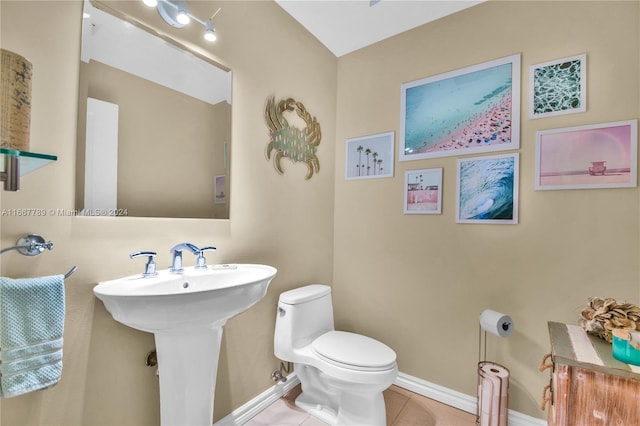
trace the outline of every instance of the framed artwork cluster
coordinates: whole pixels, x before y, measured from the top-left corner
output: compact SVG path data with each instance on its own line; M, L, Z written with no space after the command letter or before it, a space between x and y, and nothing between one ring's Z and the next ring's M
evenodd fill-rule
M520 82L521 54L510 56L402 84L399 144L399 161L423 160L451 156L465 156L457 160L456 223L518 224L519 158L520 138ZM602 188L624 188L637 186L637 119L556 129L536 131L535 190L556 190ZM587 111L586 85L587 81L586 53L529 66L528 100L529 120ZM345 175L347 180L393 176L394 146L394 132L389 132L347 140L346 166ZM443 168L405 170L403 203L405 214L442 214ZM495 154L499 151L513 151L508 153ZM488 153L493 155L467 156Z

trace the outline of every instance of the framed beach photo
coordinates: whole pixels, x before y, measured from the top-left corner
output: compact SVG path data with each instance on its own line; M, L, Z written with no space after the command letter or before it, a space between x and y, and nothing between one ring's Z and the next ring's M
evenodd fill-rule
M434 169L410 170L405 172L405 181L404 214L441 214L442 210L442 184L443 168L432 168Z
M637 187L637 147L638 141L637 120L631 120L540 131L536 132L535 190L550 190Z
M457 223L515 224L518 222L519 153L458 159L457 185Z
M348 180L393 177L394 171L394 146L395 132L387 132L368 136L347 139L346 143L345 178Z
M529 76L529 118L534 119L559 115L584 112L586 108L586 92L587 76L586 53L530 66Z
M214 187L215 189L214 204L225 204L226 200L226 175L217 175L213 178L215 179L215 183Z
M510 56L438 75L407 83L401 85L401 116L399 142L399 159L402 161L490 152L515 149L519 149L520 97L520 54Z

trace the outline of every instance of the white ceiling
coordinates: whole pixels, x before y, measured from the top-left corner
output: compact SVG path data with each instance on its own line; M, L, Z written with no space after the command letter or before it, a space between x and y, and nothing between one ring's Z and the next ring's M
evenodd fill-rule
M451 0L293 0L274 0L287 12L310 32L333 53L338 57L416 27L475 5L485 1Z

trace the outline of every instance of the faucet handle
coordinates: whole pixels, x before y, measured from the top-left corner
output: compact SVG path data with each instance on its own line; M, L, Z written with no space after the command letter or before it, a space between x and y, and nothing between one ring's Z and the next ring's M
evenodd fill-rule
M205 256L204 255L204 251L211 251L216 250L216 247L212 246L206 246L201 248L200 247L197 257L195 269L207 269L206 260Z
M156 268L156 264L154 259L157 253L152 251L139 251L130 254L129 257L132 259L136 257L143 256L148 256L147 264L146 262L145 266L145 270L142 276L145 277L153 277L158 275Z

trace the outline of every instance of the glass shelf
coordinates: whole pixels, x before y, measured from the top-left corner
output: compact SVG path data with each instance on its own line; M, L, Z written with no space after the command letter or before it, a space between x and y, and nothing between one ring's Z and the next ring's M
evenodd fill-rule
M5 148L0 148L0 172L2 179L5 183L4 190L15 191L19 189L19 178L51 163L57 160L57 156L32 152L16 150Z

